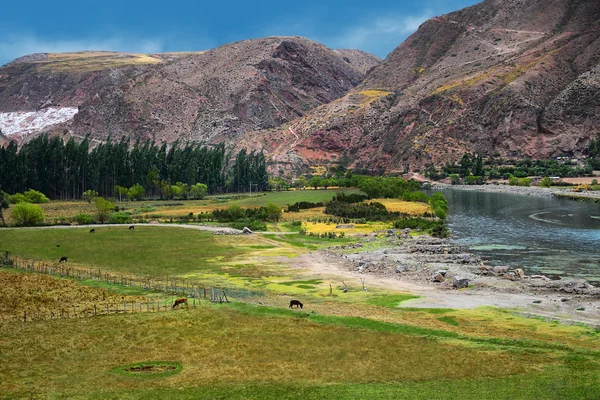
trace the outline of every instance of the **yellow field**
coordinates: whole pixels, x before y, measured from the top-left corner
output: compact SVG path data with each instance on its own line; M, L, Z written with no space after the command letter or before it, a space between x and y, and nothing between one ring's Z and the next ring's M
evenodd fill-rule
M352 224L356 227L352 228L336 228L337 224L331 223L319 223L307 222L302 225L306 229L307 233L314 233L319 234L333 232L338 233L338 234L343 232L346 235L361 234L370 233L374 231L386 229L390 228L390 224L381 222L364 224Z
M413 215L422 215L427 212L432 213L434 212L429 205L425 203L417 202L408 202L397 199L374 199L369 202L377 202L381 203L385 206L388 211L393 212L399 212L408 214Z
M138 302L145 301L144 297L131 296L118 294L101 288L94 288L80 285L74 281L66 279L56 279L52 277L38 274L30 274L0 270L0 320L7 319L22 318L25 310L32 316L39 314L46 317L52 312L56 313L60 310L66 309L70 314L75 306L78 313L88 313L93 310L94 304L102 306L106 304L123 304L123 302Z

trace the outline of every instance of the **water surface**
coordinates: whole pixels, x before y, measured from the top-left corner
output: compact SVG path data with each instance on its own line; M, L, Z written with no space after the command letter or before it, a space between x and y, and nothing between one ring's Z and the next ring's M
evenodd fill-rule
M576 201L514 194L482 192L448 189L443 191L449 203L450 210L448 224L456 241L467 247L474 253L481 255L490 265L507 265L524 268L528 274L543 274L551 276L565 276L583 278L595 283L600 283L600 205Z

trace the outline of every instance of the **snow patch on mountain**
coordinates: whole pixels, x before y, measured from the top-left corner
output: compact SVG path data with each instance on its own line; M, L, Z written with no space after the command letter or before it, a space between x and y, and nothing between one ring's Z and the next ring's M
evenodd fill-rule
M5 136L16 135L26 135L32 133L38 133L51 126L66 122L72 119L78 112L78 108L74 107L51 107L42 110L26 112L21 111L17 112L0 112L0 130Z

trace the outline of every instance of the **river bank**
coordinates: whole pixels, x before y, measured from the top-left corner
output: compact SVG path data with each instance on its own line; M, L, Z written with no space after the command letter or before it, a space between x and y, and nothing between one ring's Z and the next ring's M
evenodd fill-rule
M600 192L572 192L570 188L547 188L536 186L530 186L526 187L522 186L498 185L491 184L487 185L454 185L439 183L432 183L432 189L446 189L497 193L504 193L550 198L554 197L565 198L576 200L584 200L592 202L600 202Z
M325 251L313 252L294 258L293 268L300 268L320 276L338 276L351 286L367 285L408 292L421 297L402 303L402 307L466 309L487 306L514 309L525 314L537 315L569 323L577 322L600 327L600 289L580 279L553 279L540 275L527 275L509 267L492 267L473 254L449 240L423 236L413 237L406 231L389 231L384 238L371 235L367 236L358 244L332 248ZM467 281L468 287L457 288L456 281ZM378 243L375 249L370 249L374 241Z

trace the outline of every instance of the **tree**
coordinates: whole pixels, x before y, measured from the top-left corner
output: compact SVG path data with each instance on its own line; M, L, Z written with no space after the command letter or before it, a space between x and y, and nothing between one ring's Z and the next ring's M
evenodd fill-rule
M318 176L313 176L310 180L310 186L312 186L315 190L319 187L322 186L322 178Z
M109 219L110 215L114 210L115 205L111 202L101 197L97 197L95 200L95 204L97 211L97 215L99 223L105 223Z
M304 176L299 176L294 182L294 187L297 188L297 189L306 187L308 184L308 182Z
M86 201L91 204L98 196L98 192L94 190L86 190L82 195L82 199Z
M40 224L44 221L44 215L42 210L40 206L33 204L22 202L15 205L11 216L16 226L32 226Z
M274 222L278 222L281 217L282 213L281 207L273 203L269 203L265 208L266 214L266 220Z
M469 154L465 153L462 158L460 162L460 174L463 178L469 175L470 175L471 171L472 164L472 160Z
M195 185L190 187L190 196L194 199L203 199L206 194L208 190L208 186L202 183L196 183Z
M4 191L0 190L0 221L1 219L3 225L7 225L6 224L3 212L4 209L8 209L10 205L10 196L6 193Z
M128 190L127 188L122 186L116 185L114 189L116 197L117 195L118 197L120 202L122 201L123 197L127 197L128 195Z
M143 186L139 184L135 184L129 188L127 194L130 200L138 200L138 201L143 199L145 194L145 190Z

